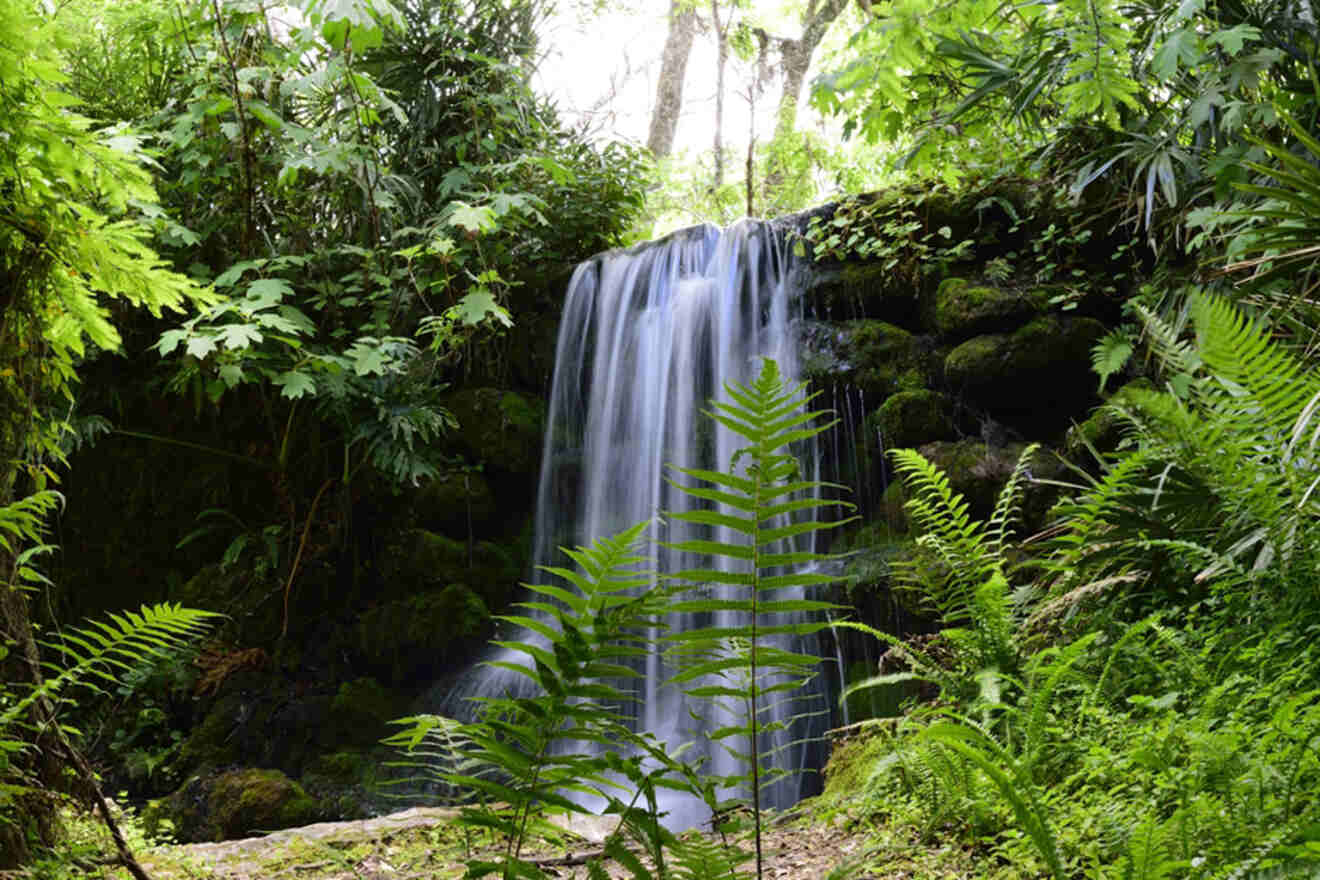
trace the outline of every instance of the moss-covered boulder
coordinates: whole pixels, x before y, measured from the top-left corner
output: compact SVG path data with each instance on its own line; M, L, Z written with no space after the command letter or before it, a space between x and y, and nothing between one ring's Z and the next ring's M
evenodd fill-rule
M1139 378L1122 386L1110 395L1103 406L1096 408L1083 420L1073 425L1066 435L1063 450L1068 457L1077 460L1089 460L1091 448L1100 453L1113 452L1122 438L1122 432L1125 421L1115 410L1114 406L1121 407L1128 403L1134 391L1150 391L1155 388L1148 379Z
M142 816L149 832L162 832L168 827L181 842L217 841L249 836L273 830L308 824L326 818L322 805L295 782L277 769L236 769L210 776L195 776L169 797L153 802Z
M470 528L475 535L485 536L507 530L500 516L500 506L487 478L480 472L452 472L427 482L413 494L413 508L416 524L425 529L451 535L467 535Z
M1104 325L1094 319L1047 316L1033 321L1011 333L982 335L972 338L950 351L944 361L944 378L951 390L1026 436L1055 436L1062 433L1071 419L1088 409L1096 395L1090 367L1090 349L1105 332Z
M918 451L947 475L951 487L968 501L970 513L975 518L985 519L991 515L999 494L1011 475L1026 447L1025 443L1011 443L1001 446L989 444L983 440L969 438L952 442L938 442L921 446ZM1039 528L1058 495L1058 490L1047 481L1059 479L1063 474L1063 466L1056 454L1047 449L1040 449L1031 461L1022 499L1022 519L1027 529Z
M382 559L382 575L388 591L379 598L392 600L436 591L452 584L465 584L492 608L502 608L510 597L523 569L522 546L517 543L506 544L487 540L460 540L419 528L407 530L396 537Z
M885 448L910 448L929 442L955 439L954 402L949 396L927 389L901 391L889 396L879 408L867 416L866 423L868 429L879 432Z
M804 376L821 382L841 382L853 385L878 400L899 391L921 389L929 383L935 363L932 340L918 336L891 323L875 320L858 320L832 324L816 324L807 342L808 351L804 357Z
M327 750L371 747L388 734L388 720L404 715L405 703L384 687L374 678L363 676L341 684L332 698L327 716L316 732L316 743Z
M1044 312L1048 306L1048 295L1043 291L1006 289L973 283L964 278L948 278L941 283L935 295L934 322L937 331L946 337L965 338L975 335L1009 330Z

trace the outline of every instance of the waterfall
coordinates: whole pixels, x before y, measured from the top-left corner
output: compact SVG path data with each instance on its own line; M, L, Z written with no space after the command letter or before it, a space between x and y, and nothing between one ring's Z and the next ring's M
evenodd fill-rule
M664 480L670 466L726 470L742 440L702 413L728 382L750 382L764 357L776 359L787 382L799 375L797 334L801 307L782 230L745 220L725 230L708 225L684 230L652 243L600 255L578 267L570 283L560 326L537 501L535 564L564 564L560 546L584 545L663 512L689 509L693 501ZM709 709L660 684L670 672L656 653L647 659L635 724L672 744L697 740L696 755L706 748L707 770L719 774L741 770L721 750L702 741L701 728L722 724ZM809 770L820 763L820 738L829 720L825 686L820 684L805 712L801 703L781 708L781 721L807 713L778 734L776 764ZM786 807L816 785L810 774L798 774L766 790L766 803ZM653 562L660 573L688 567L696 560L678 560L676 551L656 547ZM475 687L488 694L514 687L514 681L496 681L502 670L484 668ZM680 523L653 524L651 538L681 541ZM694 824L693 805L668 804L674 824ZM820 464L814 446L803 450L803 474L814 478ZM673 620L670 627L709 625L711 621ZM795 644L792 649L820 654L817 645Z

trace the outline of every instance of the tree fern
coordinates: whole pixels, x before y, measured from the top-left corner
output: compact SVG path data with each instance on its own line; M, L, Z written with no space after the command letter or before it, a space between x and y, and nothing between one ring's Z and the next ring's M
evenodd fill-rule
M819 509L843 503L820 500L821 483L803 479L791 447L820 433L831 425L813 424L820 413L808 411L802 385L785 387L774 360L766 359L759 375L750 385L725 385L728 401L716 402L710 414L719 424L749 443L733 456L728 472L675 468L689 482L672 484L708 507L670 514L670 520L690 526L695 536L667 544L672 549L712 560L713 565L676 572L673 579L703 589L715 584L720 594L680 601L671 608L676 613L713 614L715 624L668 636L683 666L671 681L696 698L744 705L733 721L712 735L749 770L728 782L746 785L750 793L756 848L756 875L762 876L761 797L767 771L762 739L787 723L763 721L768 702L787 701L812 676L820 658L794 650L779 639L810 634L829 625L818 617L834 605L806 597L805 590L834 581L833 576L807 569L829 557L794 545L819 530L841 524L816 519Z

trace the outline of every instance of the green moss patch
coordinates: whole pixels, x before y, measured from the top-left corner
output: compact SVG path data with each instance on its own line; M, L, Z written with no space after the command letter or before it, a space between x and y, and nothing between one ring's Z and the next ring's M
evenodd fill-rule
M152 803L143 816L144 823L152 833L167 822L179 839L185 841L219 841L312 823L324 817L322 806L299 785L277 770L261 769L239 769L208 777L195 777L167 798Z
M946 395L927 389L901 391L888 397L881 406L867 417L867 428L880 431L885 448L911 448L927 442L953 439L955 435L953 415L953 400Z
M928 384L932 363L930 348L925 341L897 325L875 320L849 321L841 326L837 355L838 362L836 379L848 381L869 395L882 398L899 391L922 389Z
M1021 291L974 284L963 278L948 278L940 284L935 297L934 319L937 332L947 336L964 338L978 334L1008 330L1045 311L1048 306L1048 297L1043 291Z

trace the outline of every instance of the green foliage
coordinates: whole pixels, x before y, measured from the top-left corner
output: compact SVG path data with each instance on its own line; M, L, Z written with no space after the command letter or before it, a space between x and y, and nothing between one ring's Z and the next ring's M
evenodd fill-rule
M667 544L671 549L711 559L711 566L675 572L671 577L703 589L715 584L714 596L681 600L669 606L673 612L709 614L746 623L712 625L670 634L671 650L681 659L680 670L669 683L683 686L688 694L726 706L732 722L710 734L747 769L723 784L748 787L751 799L756 849L756 875L761 877L761 790L788 771L770 764L776 750L765 748L772 735L788 726L782 721L767 721L778 702L792 706L792 695L808 682L821 659L774 643L785 636L807 636L829 625L818 617L834 605L805 597L806 589L834 581L834 577L805 568L830 557L799 548L798 539L847 521L823 522L815 518L820 509L842 503L822 501L816 495L822 484L800 478L800 465L790 447L818 434L830 425L812 424L820 414L806 410L802 386L785 387L773 360L766 360L758 377L749 385L725 385L728 402L716 402L710 416L749 444L734 455L728 472L675 468L692 483L673 483L690 497L712 505L670 514L670 519L713 532L710 538L692 538Z
M1224 203L1268 155L1256 137L1282 131L1281 114L1313 119L1316 96L1306 49L1315 41L1315 24L1283 0L1254 4L1123 4L1100 0L1072 0L1022 8L1010 16L988 1L948 4L909 0L865 16L832 71L818 78L814 101L822 109L846 117L845 134L857 133L907 151L902 163L929 173L949 174L948 167L993 166L1028 152L1037 171L1070 176L1076 194L1098 184L1107 191L1088 211L1147 231L1146 244L1157 253L1181 237L1181 215L1192 208L1201 223L1221 225Z
M1129 423L1139 444L1060 510L1073 527L1059 537L1059 569L1066 574L1060 583L1088 595L1088 585L1114 578L1145 579L1155 566L1173 564L1188 572L1191 584L1179 584L1180 591L1196 595L1189 587L1223 577L1222 585L1270 582L1275 570L1308 565L1314 551L1306 526L1313 518L1315 470L1311 455L1315 402L1320 379L1274 339L1264 324L1241 313L1225 300L1193 291L1188 305L1196 343L1181 340L1174 328L1147 310L1137 307L1167 380L1167 392L1132 390L1114 410Z
M8 684L0 688L0 807L10 807L16 798L39 790L39 781L14 777L13 758L33 747L23 737L32 727L28 714L34 705L54 705L69 699L68 693L80 685L99 693L145 666L182 649L198 639L218 615L169 603L108 615L108 619L91 621L81 627L67 627L44 640L41 646L58 659L45 662L45 676L34 685ZM0 660L8 649L0 645Z
M404 484L435 477L448 465L434 450L453 420L437 400L446 377L478 368L507 379L507 339L522 282L532 263L567 262L620 243L642 201L643 164L638 153L616 144L599 150L561 127L552 107L532 93L528 81L542 4L524 0L418 0L401 4L350 2L308 5L300 22L276 24L273 11L227 0L175 9L149 2L118 0L84 7L91 27L64 20L75 94L86 104L153 134L160 146L157 182L169 212L150 212L159 247L194 276L211 282L225 297L161 337L156 348L177 369L171 388L216 401L227 395L256 393L278 470L296 460L323 463L323 457L302 455L328 425L342 448L341 463L305 479L314 486L330 475L346 484L365 468ZM145 59L146 70L125 71L110 48L120 39L134 41L131 57ZM128 95L99 77L124 73Z
M1251 181L1233 181L1234 190L1256 197L1255 202L1237 202L1227 211L1198 211L1189 217L1189 225L1202 230L1195 240L1222 244L1229 271L1247 273L1242 283L1267 301L1279 304L1285 320L1295 321L1302 316L1307 325L1315 320L1308 300L1318 284L1316 247L1320 237L1320 143L1309 130L1286 112L1278 111L1283 127L1277 140L1248 137L1260 159L1242 164L1259 176Z
M1099 377L1099 387L1102 392L1109 378L1120 372L1127 364L1134 352L1133 341L1125 328L1115 328L1095 344L1092 350L1092 367Z
M521 605L528 613L501 618L528 634L527 639L497 641L510 658L489 661L490 665L528 680L530 696L510 695L483 699L478 720L463 725L424 716L414 719L392 739L416 755L440 753L446 764L439 778L459 790L479 792L486 800L464 809L463 821L475 828L490 829L504 839L503 855L495 862L471 862L470 876L543 877L545 873L522 857L523 846L542 825L544 813L587 813L572 795L596 796L619 788L608 773L624 771L633 783L649 777L640 760L630 760L620 753L636 748L656 756L666 753L629 729L621 710L636 697L624 688L639 675L627 661L645 655L651 629L659 625L664 603L636 550L646 524L641 523L614 537L600 539L591 547L565 551L579 568L546 568L568 586L530 585L534 597ZM631 807L611 798L610 803L628 819L634 818ZM587 743L601 748L590 753Z
M1010 540L1021 511L1022 496L1031 462L1039 447L1032 445L1024 449L1015 468L1000 492L990 519L984 523L972 520L966 499L952 489L945 474L913 450L898 449L892 452L896 470L910 491L904 506L917 533L918 556L895 567L900 582L915 590L947 627L972 626L965 640L961 630L947 629L945 635L963 643L972 672L991 667L1012 675L1018 663L1005 563Z
M971 523L963 506L919 460L900 462L917 497L912 520L925 523L932 558L912 569L974 627L1005 630L1020 662L1014 671L998 665L954 676L942 642L966 657L977 641L955 627L919 645L893 644L907 670L877 678L878 685L916 678L937 683L940 702L914 707L850 774L867 781L854 796L858 807L1013 865L1024 873L1058 876L1195 877L1294 876L1313 871L1317 849L1315 784L1303 780L1319 778L1320 684L1314 662L1316 529L1313 450L1317 377L1277 328L1222 299L1191 290L1182 309L1165 309L1166 318L1136 305L1163 391L1127 387L1109 406L1128 426L1123 446L1100 461L1101 471L1055 509L1054 535L1031 570L1041 572L1032 590L989 589L996 553L982 554L988 528ZM950 587L950 570L979 580Z
M969 238L954 242L952 228L946 225L931 230L924 220L926 199L937 200L948 196L947 188L937 184L911 198L866 200L850 199L840 202L828 217L818 215L810 218L803 242L796 243L795 249L799 256L805 256L808 244L815 259L858 259L879 261L885 270L892 270L917 285L927 275L942 276L949 266L968 257L975 242Z

